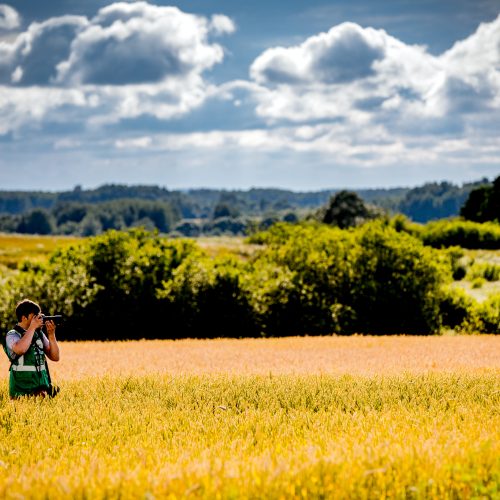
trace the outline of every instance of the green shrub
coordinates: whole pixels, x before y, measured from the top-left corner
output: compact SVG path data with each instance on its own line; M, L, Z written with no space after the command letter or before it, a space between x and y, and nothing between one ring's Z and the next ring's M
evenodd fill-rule
M451 220L441 220L427 223L423 228L421 234L421 238L425 244L438 248L454 246L459 246L463 248L476 249L500 249L500 224L492 222L479 223L457 219Z
M256 235L250 240L267 243L265 247L252 263L252 277L255 281L249 284L252 294L254 306L266 335L315 334L325 334L339 329L338 321L334 314L340 304L344 304L349 285L353 252L353 238L351 232L316 224L307 224L293 225L280 223L275 225L267 232Z
M51 313L62 313L67 319L60 336L65 339L106 339L147 338L275 336L307 334L351 333L355 332L381 334L408 333L418 334L436 332L442 325L467 331L492 331L495 327L497 302L487 302L481 309L463 295L442 289L458 268L462 253L457 247L444 251L424 246L421 240L403 231L398 231L387 221L370 221L355 229L343 230L316 223L277 223L268 230L254 235L249 241L262 243L262 248L246 262L233 257L211 258L192 241L166 239L140 229L124 232L111 231L55 253L47 264L24 264L16 275L4 279L0 291L0 320L4 330L12 326L14 305L21 298L30 297L40 302L44 310Z
M187 258L173 271L171 279L164 280L156 295L161 301L161 310L170 310L165 327L169 338L196 337L241 337L256 336L258 332L248 294L242 285L244 271L244 264L233 257L218 257L214 259L194 253Z
M470 267L467 273L467 278L470 280L481 279L492 282L500 280L500 266L491 263L485 262L474 262Z
M348 231L311 225L288 226L277 224L266 233L256 235L251 241L268 244L258 258L282 267L276 275L281 277L286 276L286 286L271 287L272 294L280 296L279 305L265 308L267 315L263 323L274 325L277 332L285 333L326 333L333 330L341 333L364 332L369 333L426 333L437 331L440 326L439 305L442 284L448 279L451 273L449 256L423 246L421 241L407 234L398 232L383 221L375 221L366 224L360 228ZM272 302L267 295L261 296L265 303Z
M44 310L54 313L62 313L66 318L62 331L64 339L114 339L168 336L168 331L157 332L159 318L168 311L161 311L162 304L156 293L164 281L171 278L175 269L190 255L199 251L194 243L186 241L170 241L138 228L126 232L111 231L55 253L47 265L23 269L8 285L8 301L3 301L5 312L0 313L2 319L13 315L13 304L21 298L30 297L38 301Z
M357 317L348 330L366 333L429 333L439 330L440 324L439 308L442 285L450 277L450 262L448 256L423 245L421 241L407 234L398 232L391 228L380 223L374 222L362 227L356 234L357 250L354 260L349 305Z
M459 331L463 331L470 328L471 324L475 324L479 313L479 304L461 288L455 287L448 287L443 290L440 305L440 313L442 322L442 326Z
M496 334L500 333L500 294L495 294L490 297L480 305L479 312L479 318L480 330L484 333L491 333Z
M485 279L481 277L475 277L471 282L472 287L473 289L477 289L482 288L485 282Z

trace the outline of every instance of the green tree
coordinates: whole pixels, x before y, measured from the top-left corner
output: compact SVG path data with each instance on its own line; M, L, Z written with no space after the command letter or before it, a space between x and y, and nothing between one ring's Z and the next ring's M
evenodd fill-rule
M369 210L360 197L354 192L343 190L338 193L331 198L327 207L322 216L322 222L332 225L337 226L342 229L355 226L366 219L370 218L371 214Z
M477 222L496 221L500 221L500 175L490 184L483 185L471 191L466 201L459 212L461 216L468 220Z
M54 222L50 213L42 209L36 209L21 217L22 218L16 230L21 233L47 235L52 233L54 229Z

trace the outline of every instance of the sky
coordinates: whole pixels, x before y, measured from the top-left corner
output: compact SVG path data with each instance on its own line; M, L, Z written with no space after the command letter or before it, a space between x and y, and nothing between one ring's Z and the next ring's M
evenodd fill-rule
M293 0L281 1L189 0L170 2L79 0L52 0L48 2L18 0L0 4L0 190L66 190L78 185L89 189L106 183L159 185L169 189L278 187L298 191L327 189L411 186L446 180L459 184L500 175L500 2L496 0Z

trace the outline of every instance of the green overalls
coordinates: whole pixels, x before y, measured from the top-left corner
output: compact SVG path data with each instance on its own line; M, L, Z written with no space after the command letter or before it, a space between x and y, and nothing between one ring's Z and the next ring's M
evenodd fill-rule
M50 377L43 349L42 334L40 331L36 331L33 337L32 343L24 355L18 356L13 360L11 359L9 386L10 397L16 397L32 394L41 390L45 390L50 393L51 389ZM22 335L24 334L24 330L16 325L13 330ZM4 349L7 354L7 349L4 342Z

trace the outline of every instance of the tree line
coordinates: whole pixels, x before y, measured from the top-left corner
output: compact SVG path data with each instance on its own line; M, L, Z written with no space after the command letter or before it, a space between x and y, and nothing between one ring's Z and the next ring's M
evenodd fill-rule
M109 229L122 229L142 224L148 229L155 228L162 232L174 231L183 236L195 236L201 234L245 234L257 226L263 228L276 221L301 219L326 206L331 198L340 192L329 190L306 193L300 193L277 189L252 189L245 191L232 191L204 189L181 191L173 191L157 186L139 186L105 185L98 188L85 190L78 186L74 190L56 193L0 191L0 231L25 233L94 235ZM491 184L486 178L477 182L457 186L447 182L431 183L412 189L403 188L360 190L356 192L365 205L375 206L390 213L402 213L415 222L420 222L458 215L473 190L488 194ZM486 211L484 217L490 217Z

